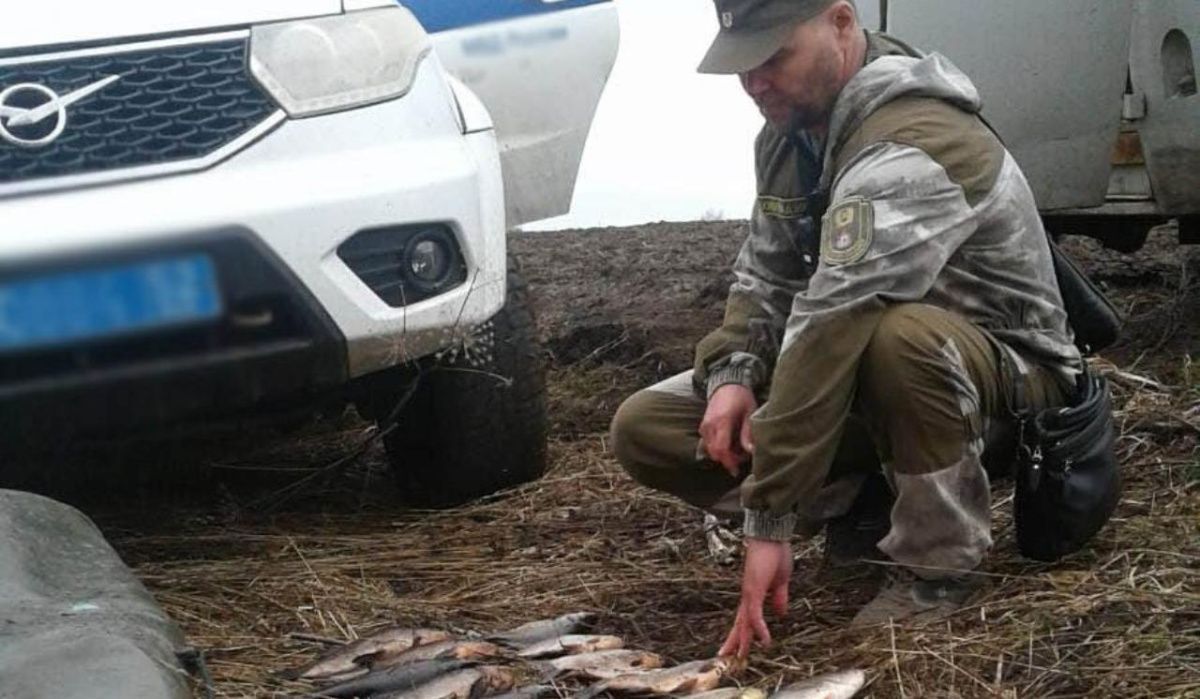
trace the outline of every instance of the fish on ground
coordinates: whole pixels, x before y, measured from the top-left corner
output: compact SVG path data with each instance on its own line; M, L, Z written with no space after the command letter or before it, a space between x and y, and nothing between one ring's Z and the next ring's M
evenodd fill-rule
M515 648L523 648L550 639L565 635L578 633L587 629L596 619L595 615L590 613L571 613L553 619L536 621L527 623L510 630L489 636L485 639Z
M568 634L533 644L522 649L518 654L522 658L533 659L557 657L565 655L575 655L623 648L625 642L620 637L608 635L586 635Z
M370 669L375 670L427 660L444 659L450 658L462 660L481 660L501 656L505 651L495 644L482 641L447 640L413 647L395 654L385 653L372 657L368 663Z
M401 690L410 690L425 684L441 676L469 667L470 662L454 659L422 660L408 664L380 669L363 676L333 685L322 687L314 696L343 698L365 696L373 696L378 693Z
M540 699L544 697L558 696L559 692L554 686L548 685L534 685L530 686L514 689L505 693L489 697L489 699Z
M511 671L505 668L493 666L480 666L460 670L440 676L421 685L407 689L371 695L375 699L475 699L510 690L514 685L514 677Z
M594 680L602 680L663 667L663 659L659 655L643 651L620 649L566 656L534 664L548 677L568 675Z
M756 688L742 688L734 687L732 688L723 688L690 695L691 699L767 699L768 694L764 691Z
M802 682L787 686L772 694L769 699L850 699L862 689L866 682L865 672L861 670L853 670L819 675Z
M735 674L744 663L726 658L716 658L710 660L694 661L673 667L623 675L604 680L578 694L579 699L589 699L605 692L627 694L669 696L691 695L716 689L724 677Z
M392 627L363 638L332 649L318 657L313 663L296 670L289 670L279 673L286 679L301 679L314 680L340 678L350 675L362 674L373 658L386 654L398 654L413 647L450 639L450 634L435 629L419 629Z
M348 681L369 674L371 668L364 666L355 665L354 669L334 674L317 677L309 678L309 681L329 685ZM288 675L286 674L282 676L286 679L296 679L295 675Z

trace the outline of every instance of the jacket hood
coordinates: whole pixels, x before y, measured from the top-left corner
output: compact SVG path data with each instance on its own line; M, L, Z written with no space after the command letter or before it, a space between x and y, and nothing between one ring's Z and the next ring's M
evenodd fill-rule
M830 162L831 153L857 130L868 117L882 106L901 97L923 97L944 100L970 113L978 113L982 106L979 94L971 80L945 57L936 52L919 58L894 55L882 56L869 63L854 76L842 91L834 106L827 138L826 163ZM825 170L822 183L827 186L835 174Z

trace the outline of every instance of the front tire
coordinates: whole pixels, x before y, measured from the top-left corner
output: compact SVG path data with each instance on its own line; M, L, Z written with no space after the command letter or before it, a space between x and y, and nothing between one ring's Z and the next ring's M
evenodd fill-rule
M544 369L527 287L514 259L509 256L506 301L500 312L487 324L475 332L469 348L447 353L424 367L412 398L399 417L397 427L384 438L389 464L406 503L429 508L453 507L495 492L539 478L545 472L547 425Z

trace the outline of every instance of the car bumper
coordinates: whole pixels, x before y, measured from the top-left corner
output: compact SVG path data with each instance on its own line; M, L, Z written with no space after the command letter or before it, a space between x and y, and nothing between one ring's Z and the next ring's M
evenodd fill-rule
M329 394L346 381L345 341L335 324L285 266L246 228L230 228L159 244L87 257L88 264L164 259L188 255L203 255L212 261L228 312L217 322L191 324L88 343L59 345L28 352L9 352L0 363L0 430L10 437L18 434L35 446L65 438L137 432L191 417L235 415L272 401L306 401ZM66 257L56 264L74 266L78 261Z

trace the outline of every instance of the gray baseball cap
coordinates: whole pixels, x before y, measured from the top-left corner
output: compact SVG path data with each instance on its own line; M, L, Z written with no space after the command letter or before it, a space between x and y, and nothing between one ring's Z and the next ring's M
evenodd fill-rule
M731 74L747 72L767 61L783 46L797 25L818 15L836 0L714 0L720 26L718 35L698 68L700 73Z

